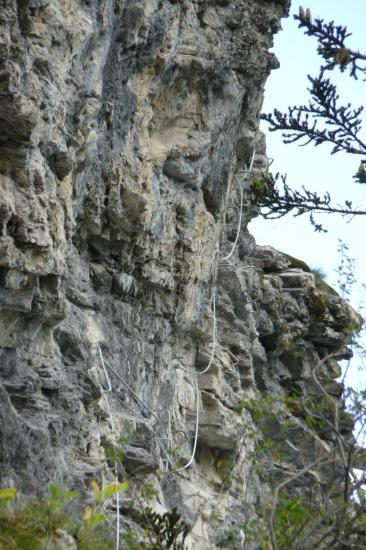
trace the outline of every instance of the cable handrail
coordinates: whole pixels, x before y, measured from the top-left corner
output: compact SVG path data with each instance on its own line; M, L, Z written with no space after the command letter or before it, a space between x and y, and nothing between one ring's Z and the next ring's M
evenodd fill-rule
M105 365L120 381L131 394L135 397L136 401L148 411L150 412L150 413L155 419L159 421L160 419L158 415L145 403L129 385L111 366L107 361L105 361ZM129 366L129 361L128 364Z
M110 419L112 431L112 443L114 454L114 469L115 479L117 487L119 483L118 474L118 465L116 455L116 434L114 418L112 412L109 402L108 395L106 395L112 391L112 386L107 372L105 366L103 355L99 344L98 349L104 373L107 381L108 387L107 389L104 389L102 384L98 375L97 374L99 383L105 402L108 413ZM119 495L119 490L116 493L116 550L119 550L120 544L120 518Z
M243 206L243 202L244 192L242 183L239 180L238 176L235 177L239 185L240 191L240 207L239 214L238 227L235 240L231 250L229 254L223 258L219 258L219 261L223 261L227 260L231 257L234 252L238 242L240 234L242 222ZM245 180L252 170L256 151L254 147L249 168L245 166L243 178Z
M216 303L217 289L215 285L212 290L212 297L213 319L213 330L212 349L211 354L208 365L207 366L203 371L196 371L196 375L197 374L201 375L206 373L210 368L214 358L216 350L217 342L217 330L216 307Z
M194 459L196 451L198 439L199 421L199 414L200 396L200 392L198 384L197 375L197 371L196 373L195 379L196 391L196 414L195 431L194 442L192 451L191 456L187 463L183 466L175 470L175 472L177 472L182 471L188 468L192 463Z
M198 376L207 373L211 367L215 357L217 344L217 321L216 308L217 288L215 283L212 287L212 293L211 297L213 317L212 344L212 348L208 364L202 371L194 370L196 391L196 414L194 440L191 456L185 465L173 470L178 473L188 468L193 462L197 447L199 427L200 391L198 383ZM103 368L108 385L107 390L104 390L104 395L113 390L106 369L106 367L116 376L127 390L133 395L137 402L149 412L156 420L160 422L160 418L138 395L129 385L111 366L108 362L104 360L99 346L99 351ZM240 203L238 225L235 239L230 252L225 256L218 259L218 268L223 267L228 267L231 265L228 261L235 251L240 235L243 213L243 206L244 193L243 184L236 175L236 180L239 186L240 194ZM254 147L249 167L245 166L243 178L245 180L252 172L256 151ZM167 439L169 448L171 443L171 424L170 411L168 411L168 438L155 438L158 440ZM160 445L161 449L163 450L169 464L174 467L173 463L164 447ZM236 268L241 270L250 269L257 270L255 266L250 265ZM250 303L257 301L256 299L245 302ZM129 362L127 362L129 369L130 367ZM107 408L110 410L109 403Z
M111 366L105 359L104 361L105 366L120 380L120 381L129 392L135 397L136 401L148 411L149 411L152 416L158 421L160 421L160 417L145 403L129 385ZM163 452L168 463L173 467L175 467L167 451L162 444L159 443L160 448ZM129 361L127 363L130 368Z

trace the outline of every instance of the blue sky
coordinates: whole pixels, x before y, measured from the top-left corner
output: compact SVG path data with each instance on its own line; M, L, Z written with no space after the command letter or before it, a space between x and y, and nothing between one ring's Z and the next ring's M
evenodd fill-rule
M269 221L258 219L251 223L250 229L259 244L271 244L277 248L307 261L311 267L321 267L326 271L330 281L335 280L334 271L339 262L337 247L339 238L350 245L351 253L357 260L358 272L366 274L366 265L364 252L366 235L366 217L355 218L350 222L341 216L319 216L328 229L327 235L315 233L305 217L299 218L288 217L281 220ZM366 187L353 182L352 177L358 168L360 157L345 154L329 155L330 147L326 146L315 147L311 146L303 147L282 144L280 133L267 133L267 153L276 160L270 169L274 172L278 171L288 174L288 183L300 186L304 185L319 192L329 190L335 201L343 202L351 199L355 205L365 205ZM307 102L307 74L317 75L320 59L316 54L316 41L304 35L291 16L296 13L301 2L293 1L290 18L283 20L283 29L275 38L274 50L281 63L280 69L273 72L267 81L263 111L268 113L276 107L285 111L287 106ZM338 24L345 24L353 35L350 40L351 46L361 50L366 50L365 36L366 4L365 0L348 0L348 2L329 0L309 0L302 5L311 9L313 17L321 17L328 21L333 20ZM355 106L363 105L366 89L366 84L361 81L356 82L345 75L338 75L337 80L339 91L345 102L351 101Z
M352 48L366 52L365 28L366 14L366 0L310 0L302 2L293 0L289 19L283 20L283 30L275 36L274 50L281 64L280 70L273 71L267 82L263 112L270 112L276 107L285 112L288 106L307 102L307 75L317 76L321 60L316 53L316 40L303 35L292 16L302 4L304 8L309 7L313 17L319 17L327 21L334 20L336 24L346 25L353 36L348 41ZM278 220L265 220L258 218L251 223L249 228L259 244L268 244L305 261L312 267L320 267L327 273L327 281L336 286L337 277L335 270L341 261L337 250L339 238L350 247L350 256L355 258L358 285L350 301L358 310L364 294L361 285L366 282L366 216L350 220L334 214L330 216L322 216L318 219L325 224L328 230L326 234L315 233L306 217L295 218L291 216ZM267 154L275 160L270 171L287 173L290 186L303 186L320 192L329 191L335 201L352 200L354 206L366 206L366 185L356 184L352 178L359 165L360 157L341 153L330 156L330 146L313 146L283 145L280 133L267 133ZM366 82L352 80L346 75L332 74L332 80L337 83L339 93L343 103L351 102L355 107L364 104ZM352 383L357 385L354 372ZM366 117L364 117L366 138Z

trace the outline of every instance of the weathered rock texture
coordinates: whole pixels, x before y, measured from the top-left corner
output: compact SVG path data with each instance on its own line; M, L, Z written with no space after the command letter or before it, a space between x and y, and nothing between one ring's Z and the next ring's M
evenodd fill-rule
M0 350L1 483L26 493L43 492L51 481L87 489L91 479L113 478L103 451L114 440L102 387L108 388L99 351L118 376L109 371L112 390L108 396L118 437L126 438L124 467L128 475L156 487L155 508L162 510L177 506L193 528L190 543L194 549L210 546L234 519L252 516L268 484L251 470L256 427L243 403L266 392L275 398L299 387L317 394L310 371L320 358L345 345L345 328L355 316L333 291L318 289L308 268L269 248L258 248L246 225L259 212L245 201L239 241L229 261L219 261L231 251L236 234L240 203L236 175L248 190L253 177L266 169L265 142L257 129L265 79L278 62L268 50L288 8L288 1L228 0L2 0L0 12L0 147ZM285 436L286 461L277 468L299 465L317 452L317 441L302 438L301 418ZM209 371L197 376L199 407L198 443L194 462L188 469L175 471L191 458L196 422L196 372L206 369L212 352L215 302L217 328L214 355ZM252 177L242 178L255 149ZM323 375L329 377L335 361L324 364ZM225 481L222 464L230 474L231 488ZM130 494L120 508L128 514ZM329 378L330 385L338 396L340 387Z

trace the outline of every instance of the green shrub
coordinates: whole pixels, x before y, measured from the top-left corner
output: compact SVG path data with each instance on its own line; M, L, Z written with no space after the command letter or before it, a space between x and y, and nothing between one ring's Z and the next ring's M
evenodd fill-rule
M91 482L95 498L93 503L83 507L78 499L78 492L63 490L58 485L50 485L49 497L41 499L29 499L15 503L16 492L15 488L0 489L0 549L44 550L62 540L63 544L83 550L106 550L114 548L114 542L111 538L107 526L107 516L103 514L102 503L117 492L126 489L126 483L120 484L112 484L100 489L96 482Z

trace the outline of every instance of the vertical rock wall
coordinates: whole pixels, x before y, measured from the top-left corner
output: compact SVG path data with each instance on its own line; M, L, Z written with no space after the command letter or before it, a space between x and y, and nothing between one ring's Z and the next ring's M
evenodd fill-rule
M108 397L118 437L124 437L124 467L128 475L156 487L156 509L179 508L193 528L190 545L202 549L235 519L254 514L268 483L252 473L253 435L257 430L243 402L257 399L260 391L280 396L302 383L312 392L311 365L345 343L344 329L355 314L330 290L319 289L307 267L268 248L258 248L246 225L258 212L244 197L241 210L240 184L245 191L266 166L264 137L257 131L265 80L278 61L268 50L288 8L288 1L227 0L2 0L0 15L0 397L0 466L2 486L14 485L27 494L43 492L51 481L87 489L91 479L113 478L103 451L114 440L103 391L108 385L101 363L105 360L112 388ZM302 428L295 424L287 454L290 464L303 461ZM229 465L231 484L226 486L219 464ZM241 214L241 233L232 255L225 261L233 247ZM324 377L337 369L329 360L324 367ZM251 174L244 173L254 159ZM121 508L128 512L128 497Z

